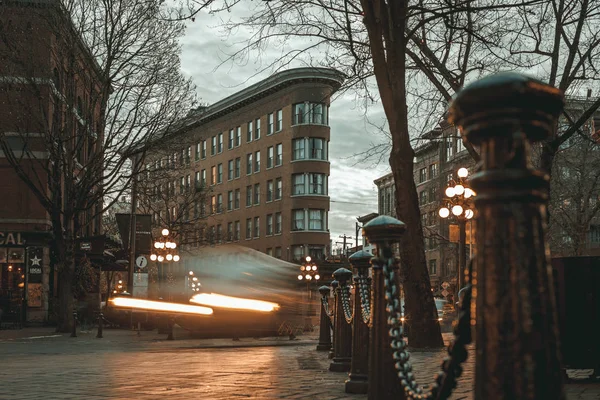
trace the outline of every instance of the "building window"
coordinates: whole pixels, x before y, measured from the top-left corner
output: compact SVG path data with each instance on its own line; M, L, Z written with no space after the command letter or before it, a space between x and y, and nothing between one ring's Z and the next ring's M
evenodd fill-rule
M304 138L300 138L298 139L294 139L293 142L293 151L292 160L301 160L305 159L305 140Z
M241 131L241 127L239 125L236 129L235 146L238 147L241 145L242 137Z
M234 160L229 160L228 163L228 180L232 180L233 178Z
M266 201L269 202L273 200L273 198L274 184L272 180L268 180L267 182Z
M254 154L251 153L247 154L247 175L248 175L252 174L253 160L253 155Z
M309 211L309 230L321 230L319 231L325 230L325 211L323 210L311 209Z
M308 193L310 194L327 195L326 188L326 178L325 174L320 174L310 173L309 178Z
M217 210L217 207L216 196L211 196L211 214L215 214Z
M280 143L276 145L276 152L275 165L278 166L282 165L282 156L283 158L282 151L282 144Z
M200 171L196 171L195 174L195 187L196 189L200 189L202 187L203 183L201 180L201 175Z
M218 164L217 169L217 183L220 184L222 183L223 172L223 168L222 164Z
M419 193L419 204L422 205L427 204L427 192L428 191L424 190L420 192Z
M218 153L222 153L223 149L223 133L219 133L218 136L218 149L217 147Z
M233 191L228 191L228 203L227 207L228 211L229 211L233 210L233 200L234 196L233 195Z
M433 201L438 198L438 193L439 189L438 186L432 186L430 189L430 197L429 195L430 202Z
M255 154L255 158L254 162L255 164L254 169L254 173L256 173L260 171L260 151L256 151Z
M206 158L206 154L207 148L206 140L204 140L202 141L201 154L201 159L205 159Z
M295 195L304 195L305 193L305 175L303 174L294 174L292 177L293 187L292 194Z
M251 218L247 218L246 221L246 239L251 239L252 237L252 220Z
M273 113L269 113L267 117L267 135L271 135L274 131L274 115Z
M240 193L240 189L235 189L234 207L235 209L239 209L240 207L240 197L241 197Z
M238 220L239 221L235 221L235 225L234 240L238 241L239 239L240 241L240 221Z
M292 261L299 261L304 259L304 249L302 245L295 245L293 246L292 247L292 257L293 257Z
M266 218L266 235L272 235L273 233L273 216L272 214L268 214Z
M211 185L216 185L217 178L216 166L212 166L211 169Z
M251 142L253 139L253 121L251 121L247 123L247 142Z
M216 226L216 240L219 244L222 240L222 225L220 224Z
M435 164L431 164L429 167L429 179L434 179L438 174L438 165L437 163Z
M185 187L186 193L189 193L191 184L191 176L189 173L186 177L186 185Z
M214 156L216 154L217 138L216 136L213 136L211 140L212 140L211 145L211 155Z
M281 212L277 212L275 215L275 228L274 233L277 234L281 234L282 228L282 216Z
M275 257L279 259L283 258L282 257L282 248L280 247L276 247L275 250Z
M272 256L273 256L272 248L267 248L266 253L267 255Z
M278 132L282 130L282 126L283 114L281 109L276 111L276 132Z
M323 160L327 160L326 143L326 139L316 138L309 138L309 158L312 159Z
M256 238L260 237L260 222L259 217L254 217L254 237Z
M192 146L188 146L186 157L186 164L190 164L191 160Z
M433 260L429 260L429 271L430 275L436 275L437 273L437 260L435 259L431 259Z
M424 167L419 170L419 183L422 183L426 181L427 179L427 168Z
M446 159L447 161L451 159L451 158L454 154L454 147L453 138L451 137L447 137L446 140Z
M223 211L223 198L222 194L218 194L217 197L217 213L222 213Z
M589 235L589 243L596 244L600 243L600 225L590 225L589 230L588 237Z
M460 153L461 151L466 150L466 147L464 146L464 142L461 136L459 136L456 140L457 149L456 153Z
M316 103L304 102L302 103L298 103L293 105L293 124L314 124L325 125L328 123L327 112L327 106L320 103Z
M235 161L235 178L239 178L240 177L241 163L241 158L236 158Z
M230 221L227 225L227 241L232 241L233 239L233 223L231 222Z
M180 194L183 194L185 190L185 179L186 178L182 177L180 179Z
M269 146L267 150L268 153L267 158L267 169L272 168L274 163L274 150L273 146Z
M280 178L276 178L275 183L276 181L275 187L276 185L275 196L275 200L280 200L282 197L282 179Z
M256 205L260 204L260 184L255 184L254 187L254 205Z
M231 129L229 131L228 145L228 149L233 149L234 145L234 131L235 130Z
M186 165L186 149L182 149L181 151L180 164L182 167L185 163Z
M256 140L260 139L261 135L261 122L260 118L257 118L255 121L255 127L254 136L254 140Z
M195 161L199 161L200 160L201 148L201 143L197 143L196 145L195 154Z
M250 185L251 186L247 186L246 193L246 207L250 207L252 204L252 186Z
M297 210L292 210L292 231L298 231L303 230L305 229L304 220L304 210L302 209L295 209Z
M206 184L206 171L207 170L203 169L201 171L201 182L202 186L205 186Z

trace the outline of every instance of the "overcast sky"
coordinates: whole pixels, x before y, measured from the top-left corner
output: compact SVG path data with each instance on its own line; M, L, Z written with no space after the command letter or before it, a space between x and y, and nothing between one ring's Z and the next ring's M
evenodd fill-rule
M370 147L372 143L377 143L383 140L373 132L370 122L381 123L383 112L378 106L368 110L368 120L364 117L365 112L356 102L353 94L348 93L337 98L332 102L330 110L330 123L331 131L330 154L331 170L329 182L329 193L331 201L329 217L329 226L333 242L342 241L339 236L345 234L354 237L356 217L377 211L377 189L372 181L390 171L387 162L376 167L372 165L355 165L358 160L352 155ZM211 104L271 75L273 70L259 72L280 54L280 49L267 50L263 53L260 60L252 54L245 66L232 62L222 63L237 44L248 37L248 33L243 31L232 32L226 37L220 28L221 17L204 13L190 23L183 41L182 68L185 74L192 78L196 86L200 102ZM250 12L249 8L255 5L251 2L243 2L235 6L232 13L225 14L227 18L238 18Z

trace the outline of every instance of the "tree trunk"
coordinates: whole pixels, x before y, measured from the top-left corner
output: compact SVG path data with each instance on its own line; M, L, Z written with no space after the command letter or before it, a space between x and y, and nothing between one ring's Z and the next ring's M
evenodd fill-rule
M57 332L67 333L72 331L73 323L73 314L74 306L73 287L75 268L73 253L74 241L68 234L64 241L63 241L65 248L61 253L64 258L59 262L58 281L58 300L59 300L57 316L58 321Z
M408 339L411 347L419 348L443 346L440 326L437 320L437 315L424 253L424 241L417 192L413 177L413 157L392 152L390 162L395 180L397 199L396 197L397 214L400 220L406 224L407 229L400 244L401 272L405 295L405 308L407 321L410 325L408 332ZM410 153L414 154L411 148Z

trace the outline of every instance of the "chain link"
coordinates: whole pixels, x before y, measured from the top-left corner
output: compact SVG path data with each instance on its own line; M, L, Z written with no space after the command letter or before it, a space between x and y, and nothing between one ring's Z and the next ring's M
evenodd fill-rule
M350 290L347 284L340 287L340 297L345 319L348 324L351 324L353 320L353 312L350 303Z
M399 288L396 282L394 266L395 261L393 257L382 259L385 288L386 309L388 313L389 334L391 338L391 346L394 350L393 357L398 376L405 391L406 395L409 399L434 399L443 400L448 398L456 385L456 379L463 373L460 364L466 360L467 356L466 344L470 343L471 339L470 330L470 312L471 286L469 285L465 291L465 296L461 304L459 322L455 330L455 340L448 348L449 358L445 359L442 365L442 372L437 374L436 381L425 390L417 384L409 360L411 355L407 350L407 345L400 328L401 314L398 296Z
M327 298L328 297L322 297L321 300L324 311L330 320L333 327L333 311L332 313L329 309L329 304Z
M359 292L361 311L362 318L364 323L370 325L371 323L371 304L370 306L371 289L370 285L369 278L365 276L359 276L356 278L357 284L357 288L355 289L360 291Z

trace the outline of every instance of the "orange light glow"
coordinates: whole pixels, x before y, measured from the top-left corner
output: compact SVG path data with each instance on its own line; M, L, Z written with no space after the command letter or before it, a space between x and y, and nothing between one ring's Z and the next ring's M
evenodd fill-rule
M275 303L265 301L241 298L233 297L212 293L202 293L193 296L190 300L190 302L207 306L228 308L235 309L252 310L256 311L271 312L279 308L279 305Z
M117 297L110 300L115 306L122 307L127 307L148 310L174 312L180 313L210 315L213 314L213 310L207 307L195 306L183 304L166 302L152 301L141 299L121 297Z

